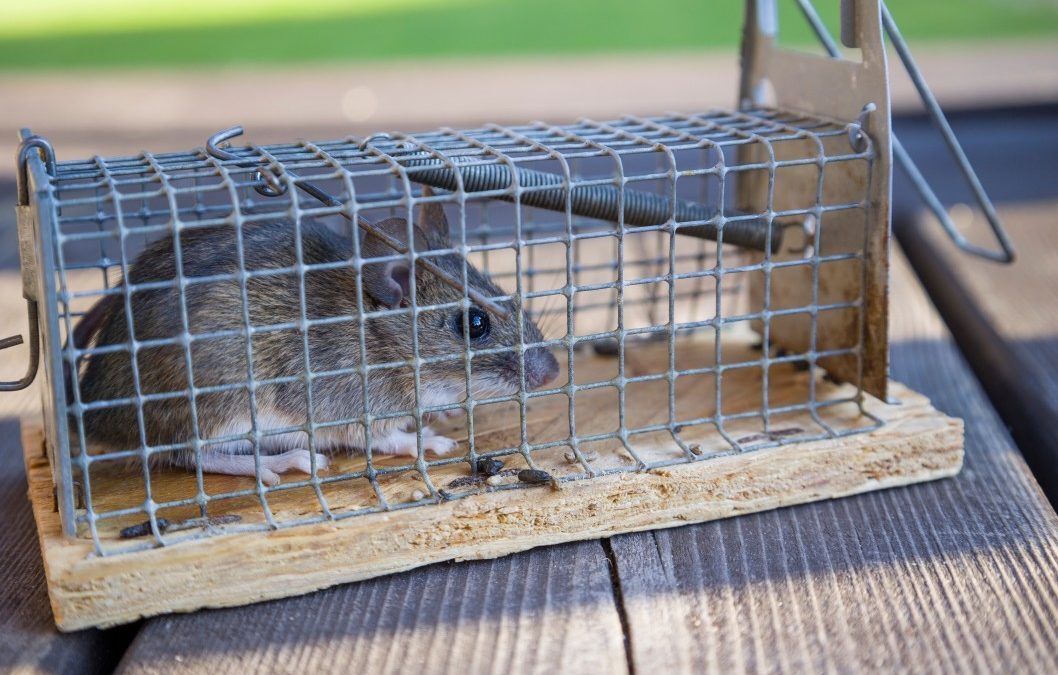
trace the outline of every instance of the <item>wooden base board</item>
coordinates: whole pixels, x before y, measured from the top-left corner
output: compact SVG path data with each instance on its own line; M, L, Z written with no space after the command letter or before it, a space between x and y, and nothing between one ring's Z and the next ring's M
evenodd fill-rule
M64 537L54 507L52 482L38 419L23 422L23 438L28 478L56 623L63 630L120 624L151 615L241 604L300 594L337 584L396 572L439 561L495 557L543 545L703 521L954 475L962 465L963 424L934 410L926 398L894 382L890 391L898 405L868 399L866 409L884 422L879 428L840 438L791 443L644 472L622 473L564 483L563 489L485 490L453 501L269 531L240 532L182 542L171 546L105 556L94 555L91 541ZM775 407L804 395L806 379L814 378L820 400L847 397L850 390L787 365L772 368L769 403ZM143 500L125 468L111 467L92 480L96 509L125 507ZM273 494L268 501L277 521L320 511L313 492L299 489ZM753 368L730 370L733 396L724 396L724 409L760 405L761 387ZM477 423L479 451L485 438L507 444L518 416L501 410ZM153 496L186 496L195 479L185 471L169 470L152 477ZM261 504L253 497L211 503L210 515L237 514L249 523L260 521ZM371 488L351 480L330 492L331 508L362 506ZM827 424L848 429L870 423L849 404L826 408ZM650 460L680 451L668 434L665 442L649 435L631 445ZM530 430L559 427L568 406L534 406ZM711 451L727 445L713 429L702 426L680 431L684 440ZM417 484L412 470L383 486L389 497L400 502ZM668 414L666 405L645 406L644 401L664 400L663 392L644 391L644 400L628 407L631 418L649 408L647 417ZM441 488L467 471L464 463L431 468L432 481ZM208 495L248 486L249 479L207 476ZM578 356L578 377L612 368L614 361L587 355L583 364ZM117 529L144 517L100 521L103 543L118 543ZM533 458L556 475L562 475L563 452L558 447ZM613 400L587 398L576 403L592 407L595 417L615 417ZM749 446L763 438L747 420L728 429ZM696 396L683 395L706 411L714 404L708 387L689 381ZM598 465L630 460L620 447L603 447ZM786 430L807 431L813 420L805 412L785 419ZM649 346L636 349L640 367L653 359ZM340 470L353 470L363 458L339 458ZM725 341L725 354L752 353L748 343L736 350ZM690 344L690 354L711 354L713 350ZM515 454L508 467L523 460Z

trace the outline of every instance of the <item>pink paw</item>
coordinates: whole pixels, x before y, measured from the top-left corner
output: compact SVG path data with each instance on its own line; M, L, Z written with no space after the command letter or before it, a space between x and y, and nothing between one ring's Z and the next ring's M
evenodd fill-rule
M311 452L306 449L297 449L278 454L260 456L260 470L261 480L265 485L272 486L278 485L281 481L280 475L292 471L299 471L311 475ZM254 456L245 454L237 455L215 452L203 454L202 468L204 472L254 477L256 473ZM317 453L316 464L318 471L325 471L329 465L329 458Z
M418 448L415 434L400 430L391 432L390 436L374 444L373 450L378 453L392 455L404 455L412 457L418 457ZM442 455L452 453L458 446L457 441L434 433L430 428L423 428L422 441L423 450Z
M424 449L435 453L439 455L446 455L455 451L458 445L457 441L441 435L433 435L426 437L424 433L423 443ZM413 446L413 455L415 449Z

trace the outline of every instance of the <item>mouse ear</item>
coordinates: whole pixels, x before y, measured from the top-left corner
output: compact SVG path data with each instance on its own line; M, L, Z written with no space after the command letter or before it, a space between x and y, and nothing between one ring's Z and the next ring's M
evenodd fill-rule
M410 294L410 269L407 261L391 261L379 263L368 263L363 268L363 277L364 291L381 304L391 309L399 307Z
M431 249L436 250L451 247L449 225L441 204L437 202L425 202L420 205L418 224L424 234ZM420 196L425 198L434 197L434 192L430 186L424 185Z
M361 277L364 291L382 305L392 309L400 306L410 293L410 266L407 259L371 262L372 258L390 257L401 253L380 238L368 231L361 234L361 257L366 261L362 267ZM400 218L389 218L374 225L375 229L382 231L402 243L407 242L407 228L405 219ZM421 233L416 232L416 246L420 249L425 248Z

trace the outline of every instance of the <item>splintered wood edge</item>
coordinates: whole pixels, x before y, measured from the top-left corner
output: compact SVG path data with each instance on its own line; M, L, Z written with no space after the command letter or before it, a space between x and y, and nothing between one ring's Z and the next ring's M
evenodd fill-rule
M879 429L847 437L787 445L646 472L620 474L566 484L560 491L548 487L490 492L436 505L277 530L217 536L139 552L102 557L93 554L90 542L63 537L54 502L50 467L42 452L43 437L38 418L24 419L22 433L31 501L38 529L55 621L61 631L126 623L145 616L243 604L297 595L335 585L402 571L439 561L492 558L544 545L699 522L950 476L959 472L963 457L963 422L936 411L924 396L891 382L891 395L902 403L890 406L870 398L867 408L885 422Z

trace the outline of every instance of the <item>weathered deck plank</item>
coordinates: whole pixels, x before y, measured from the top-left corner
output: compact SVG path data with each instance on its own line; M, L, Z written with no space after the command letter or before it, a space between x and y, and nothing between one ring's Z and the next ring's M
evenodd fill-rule
M26 480L20 438L19 417L39 407L39 395L35 385L28 390L0 395L0 512L2 516L0 530L0 672L85 673L108 673L118 660L135 630L135 626L104 631L90 630L62 635L56 630L49 602L38 538L29 501L26 496ZM20 292L21 282L13 217L15 192L14 182L0 179L0 337L25 333L25 305ZM0 350L0 379L18 378L25 372L26 346Z
M18 421L0 410L0 511L3 515L3 525L0 529L0 661L0 672L81 673L108 673L119 659L136 629L135 625L106 631L88 630L70 634L60 634L55 627L47 591L37 534L26 490Z
M127 673L332 672L384 673L389 672L578 672L627 673L622 632L604 550L598 541L542 548L500 559L456 564L443 563L405 573L329 589L301 597L238 608L162 617L146 622L127 653L119 671Z
M1012 266L1002 266L961 254L929 217L911 220L896 228L900 236L913 254L909 256L970 364L1021 449L1041 486L1054 504L1058 502L1058 436L1053 432L1058 413L1058 225L1058 202L1052 201L1001 208L1001 215L1018 251L1018 260ZM991 241L982 215L963 208L957 215L970 240L986 244Z
M960 476L938 482L677 529L615 537L612 541L628 624L633 662L637 670L777 671L848 672L872 667L920 672L960 671L1055 672L1058 663L1058 519L903 261L894 269L893 376L931 397L939 409L966 419L966 464Z

